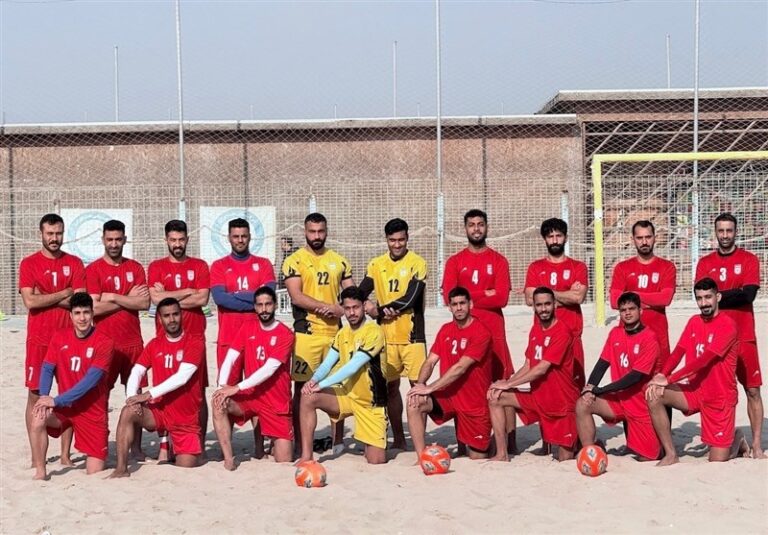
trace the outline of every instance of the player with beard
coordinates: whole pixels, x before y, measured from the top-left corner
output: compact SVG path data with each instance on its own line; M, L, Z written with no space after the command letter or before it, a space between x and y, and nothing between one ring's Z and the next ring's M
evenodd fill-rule
M301 428L299 420L299 408L304 384L313 376L326 355L340 326L344 311L337 300L341 289L353 286L351 266L347 259L325 246L327 235L327 219L321 213L311 213L304 219L304 230L306 245L289 256L283 263L282 270L285 285L291 300L294 322L295 342L291 372L292 378L295 382L293 403L294 433L297 444L301 444ZM334 432L334 444L341 444L344 423L339 422Z
M61 250L63 242L64 224L63 220L58 214L46 214L40 219L39 228L42 245L40 250L24 258L19 265L19 290L24 306L28 310L25 367L24 366L25 385L28 390L25 418L27 432L31 449L33 446L30 432L33 413L33 408L39 397L38 389L42 364L52 335L59 330L73 326L69 311L70 297L75 293L85 291L86 284L84 267L80 259ZM72 440L72 432L70 428L61 435L61 465L72 466L69 452Z
M721 293L720 310L726 315L732 318L739 327L739 355L736 372L738 380L744 388L747 398L747 410L752 432L752 454L754 458L764 458L761 442L762 425L764 412L760 389L762 381L756 336L753 304L760 286L760 263L756 255L736 246L737 232L737 220L731 213L722 213L715 220L715 235L718 245L716 250L700 259L696 269L696 281L708 276L716 281Z

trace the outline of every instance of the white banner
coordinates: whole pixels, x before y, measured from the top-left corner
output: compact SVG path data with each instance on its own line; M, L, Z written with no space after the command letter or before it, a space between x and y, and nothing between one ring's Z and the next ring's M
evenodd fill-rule
M231 253L231 249L228 239L228 224L231 219L242 218L249 222L251 235L250 250L252 254L268 258L274 265L276 248L276 210L275 206L249 207L220 207L200 206L200 245L201 257L209 264L218 259Z
M125 257L133 258L132 243L132 209L61 209L61 215L65 223L64 250L81 258L86 265L104 255L104 248L101 240L103 231L102 227L105 222L114 219L125 223L127 240L123 253Z

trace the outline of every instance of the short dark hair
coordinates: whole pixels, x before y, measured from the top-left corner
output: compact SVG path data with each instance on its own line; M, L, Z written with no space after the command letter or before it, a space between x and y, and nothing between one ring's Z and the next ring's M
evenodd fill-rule
M255 291L253 301L255 305L257 297L264 295L269 295L273 302L273 303L277 303L277 296L275 291L271 287L267 286L261 286Z
M694 286L694 291L703 291L714 290L717 294L719 291L717 284L713 279L709 277L705 277L696 282Z
M124 223L118 220L112 220L106 221L103 225L103 233L110 231L121 231L124 235L126 227Z
M310 223L323 223L327 225L327 221L326 217L322 214L317 212L314 212L309 214L305 217L304 224Z
M555 296L553 291L550 287L540 286L535 289L532 295L535 297L537 295L545 294L551 296L554 301Z
M639 308L641 308L641 301L640 297L637 293L633 292L626 292L622 293L618 299L617 304L620 307L625 304L629 303L633 304Z
M720 214L716 217L714 221L714 225L716 226L718 222L731 222L734 224L734 228L738 226L736 217L729 212L725 212Z
M407 222L399 218L395 218L390 220L386 223L384 228L385 236L389 236L393 234L398 232L405 231L407 236L409 228Z
M187 235L187 225L184 221L178 220L169 220L165 225L165 233L166 237L170 232L181 232Z
M636 228L640 227L641 228L650 228L653 235L655 235L655 227L651 221L647 220L640 220L633 223L631 231L633 236L634 236Z
M568 227L567 223L563 220L558 218L549 218L542 222L540 230L541 235L543 238L548 236L551 232L560 232L566 237L568 233Z
M465 297L468 301L472 299L469 292L465 287L457 286L449 291L448 297L449 303L453 298L460 297Z
M243 218L236 218L229 221L228 226L228 230L232 230L234 228L246 228L250 230L250 226L248 221Z
M283 239L288 246L293 246L293 239L292 237L284 236L280 238L282 241Z
M180 303L176 298L170 297L166 297L159 302L156 308L157 314L159 314L162 308L170 306L177 306L181 309Z
M360 288L356 286L349 286L342 291L340 295L340 301L342 302L346 299L350 299L362 302L363 304L366 300L366 296Z
M74 310L76 308L86 308L93 309L93 298L86 292L77 292L72 295L70 299L70 310Z
M487 215L483 210L477 209L471 209L464 214L464 225L466 225L469 219L472 218L481 217L486 225L488 220Z
M57 214L53 213L49 213L44 215L41 219L39 223L39 230L42 231L44 223L45 225L65 224L61 216Z

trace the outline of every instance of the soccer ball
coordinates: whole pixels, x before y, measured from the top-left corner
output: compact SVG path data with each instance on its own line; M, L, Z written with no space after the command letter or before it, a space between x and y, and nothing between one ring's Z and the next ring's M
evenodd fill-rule
M295 474L295 481L298 486L308 488L325 486L327 477L325 468L321 464L313 460L308 461L303 461L297 466Z
M594 444L583 447L578 454L577 459L577 469L584 475L592 477L596 477L606 472L608 463L608 458L606 452L599 446Z
M451 460L449 453L444 447L434 444L424 448L419 455L419 463L425 475L445 474L449 471Z

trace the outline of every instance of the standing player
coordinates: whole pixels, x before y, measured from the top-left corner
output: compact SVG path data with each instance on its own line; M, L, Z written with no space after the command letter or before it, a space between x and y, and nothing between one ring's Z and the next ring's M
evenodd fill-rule
M153 261L148 268L149 290L152 302L157 305L166 298L176 299L184 312L182 316L183 328L187 336L200 338L203 343L203 363L200 370L202 407L200 413L201 445L204 451L205 433L207 428L208 412L204 390L209 385L205 349L205 338L206 318L202 307L206 305L209 299L210 277L209 268L204 260L187 256L186 251L188 241L187 224L179 220L171 220L165 224L165 238L169 253L167 257ZM158 337L164 334L162 323L156 318L156 333Z
M646 391L646 398L654 428L664 450L664 456L657 466L664 466L676 463L678 459L665 406L672 406L687 415L701 412L701 438L703 443L710 446L709 461L726 461L738 454L749 453L749 448L741 432L735 430L735 411L738 395L736 381L737 360L739 351L738 328L735 322L719 310L720 293L714 280L706 276L694 285L695 300L701 313L689 319L681 335L677 345L660 374L655 375ZM672 374L684 355L686 359L684 367ZM684 379L688 379L688 384L679 384Z
M219 383L221 387L214 393L212 399L214 428L224 456L224 465L227 470L234 470L236 466L231 445L232 423L242 424L256 416L263 433L273 440L272 453L276 462L290 462L292 455L292 438L290 360L295 336L289 328L274 318L277 301L276 291L269 287L263 286L254 293L254 308L259 321L245 322L230 341L229 349L220 371ZM231 368L242 357L245 374L245 379L236 383L232 381L228 384L224 378L232 379Z
M164 298L157 306L156 315L164 332L149 342L131 371L127 387L127 401L120 414L116 436L117 458L116 467L110 477L128 477L128 451L133 439L134 427L139 423L145 430L170 434L175 456L175 465L183 467L197 467L202 449L200 438L200 412L203 405L201 368L204 364L205 342L198 336L191 335L183 329L182 307L176 298ZM152 370L154 386L144 393L138 393L138 387L148 369Z
M598 360L576 405L577 425L582 446L594 444L596 433L593 415L597 414L611 425L620 421L630 421L631 433L626 433L627 446L643 461L659 459L660 447L644 397L644 387L659 367L661 353L655 332L641 321L645 314L641 315L642 299L637 293L626 292L617 299L622 324L611 330ZM612 382L602 387L598 386L605 373L610 368Z
M286 288L291 299L294 321L294 331L296 336L292 366L292 378L295 382L293 404L294 432L297 443L301 443L301 428L299 422L299 407L304 383L312 377L330 348L334 338L340 327L340 319L344 314L343 308L338 304L339 287L343 289L353 285L351 267L348 260L334 251L325 247L327 236L327 220L321 213L311 213L305 217L304 226L306 245L289 256L284 262L282 268ZM335 431L334 444L341 444L344 423L339 422Z
M408 225L403 219L391 219L384 227L389 252L370 260L365 277L360 284L360 289L367 298L372 290L376 293L377 306L367 300L366 312L382 326L386 340L386 354L385 373L388 383L388 415L392 428L394 449L405 449L406 445L402 419L403 407L399 389L401 376L408 378L412 387L418 378L420 369L426 358L426 347L424 309L424 293L426 285L427 265L423 258L408 249Z
M354 437L365 444L365 457L369 464L386 464L387 417L386 413L387 395L387 384L383 369L385 354L385 337L382 328L373 322L367 322L364 307L365 297L358 287L348 287L341 292L341 301L348 324L337 333L325 359L308 382L303 386L300 421L302 428L300 461L311 460L313 456L313 436L317 423L317 409L324 411L334 420L354 415L355 423ZM339 367L336 372L330 373L338 362Z
M533 306L533 292L538 287L547 287L553 290L557 302L556 317L570 328L574 337L573 354L575 361L575 380L579 387L583 386L585 381L584 364L584 352L581 338L583 330L583 318L580 304L584 302L588 287L588 275L586 263L568 257L565 253L565 246L567 239L568 227L566 222L556 217L543 221L540 232L547 249L547 256L531 263L527 270L525 285L525 299L529 306Z
M25 421L31 449L33 446L30 433L32 417L32 410L39 397L38 388L42 363L47 351L50 338L56 331L72 326L69 312L70 298L74 293L85 291L85 271L81 259L60 250L63 242L64 224L63 220L58 214L46 214L40 219L39 227L42 244L41 250L23 259L19 267L19 291L24 305L28 311L25 368L25 385L28 390L28 396L25 414ZM69 452L72 439L72 432L68 430L61 435L61 464L72 466Z
M739 329L739 355L736 372L738 380L744 388L747 396L747 409L752 431L752 455L756 458L764 458L761 442L762 424L764 413L760 390L762 379L756 339L753 304L760 285L760 268L757 256L736 246L737 230L737 220L731 213L722 213L715 220L715 234L719 246L716 250L700 259L696 269L696 281L708 276L715 280L721 293L720 310L734 320Z
M430 350L429 356L422 367L416 384L409 391L407 397L407 410L408 426L417 455L425 448L426 415L439 425L454 418L457 442L466 445L469 459L488 458L492 426L485 395L491 383L492 351L492 335L482 322L470 314L472 303L469 290L457 286L448 293L448 303L453 319L441 327ZM438 362L440 366L440 377L431 384L427 384Z
M77 292L71 297L70 302L72 326L56 332L51 338L43 364L40 380L40 396L34 407L30 438L32 443L33 465L35 469L34 479L47 479L46 466L46 456L49 434L57 438L65 429L73 429L76 439L75 448L86 454L86 472L91 474L104 469L108 451L108 425L107 400L109 389L106 381L113 350L112 340L93 327L93 299L84 292ZM55 398L49 395L55 376L59 393Z
M508 461L503 434L505 419L504 408L511 408L517 412L526 426L539 421L542 438L545 443L559 445L557 461L573 459L577 435L574 407L580 391L574 380L573 333L565 323L555 317L555 295L549 287L538 287L533 291L534 323L531 329L526 354L526 364L509 379L494 382L488 390L487 395L496 444L496 454L493 460ZM530 392L520 391L515 388L530 382Z
M656 237L653 223L647 220L639 220L632 225L632 239L637 252L635 257L617 263L611 276L610 299L612 308L619 310L620 306L617 300L626 292L632 292L640 297L642 312L642 324L655 333L660 347L661 366L669 356L670 349L666 308L672 301L676 288L676 267L673 263L654 254L654 249Z

